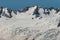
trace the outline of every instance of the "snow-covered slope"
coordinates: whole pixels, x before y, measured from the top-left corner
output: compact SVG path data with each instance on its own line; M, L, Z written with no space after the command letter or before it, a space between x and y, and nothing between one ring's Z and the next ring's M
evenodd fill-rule
M53 7L49 8L44 8L36 6L31 6L33 7L26 7L25 9L21 10L13 10L6 8L1 7L0 10L0 40L60 40L60 9L58 8L51 8Z

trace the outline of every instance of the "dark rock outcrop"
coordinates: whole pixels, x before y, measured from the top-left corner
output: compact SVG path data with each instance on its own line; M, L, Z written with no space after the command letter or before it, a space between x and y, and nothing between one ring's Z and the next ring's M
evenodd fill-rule
M57 27L60 27L60 23L58 23Z
M49 15L50 14L49 10L51 9L46 8L45 7L44 12L45 15Z
M10 17L9 18L13 17L12 16L12 13L11 15L12 11L11 9L7 9Z
M0 7L1 11L0 9L0 17L1 19L1 15L3 11L3 7Z
M38 12L39 8L37 7L34 12L33 15L37 16L36 17L36 18L39 17L40 13Z

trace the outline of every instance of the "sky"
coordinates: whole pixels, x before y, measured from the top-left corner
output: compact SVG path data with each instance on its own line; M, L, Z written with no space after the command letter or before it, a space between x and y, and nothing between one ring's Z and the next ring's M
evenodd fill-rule
M60 8L60 0L0 0L0 6L1 6L13 9L22 9L28 6L32 6L37 5L43 7L49 7L47 8L51 7Z

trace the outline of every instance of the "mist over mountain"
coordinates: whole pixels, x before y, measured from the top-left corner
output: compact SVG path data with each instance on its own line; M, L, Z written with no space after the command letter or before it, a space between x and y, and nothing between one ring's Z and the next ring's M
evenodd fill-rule
M27 7L23 9L13 10L8 8L0 7L0 40L60 40L60 8L56 8L52 7L48 8L44 8L39 6L31 6Z

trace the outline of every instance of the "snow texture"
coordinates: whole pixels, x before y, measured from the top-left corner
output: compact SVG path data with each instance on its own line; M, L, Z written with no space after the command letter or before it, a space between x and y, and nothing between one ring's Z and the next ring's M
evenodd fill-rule
M60 40L60 8L52 8L54 7L48 8L44 8L36 6L32 6L30 7L26 7L25 9L19 10L13 10L6 8L0 7L0 40Z

